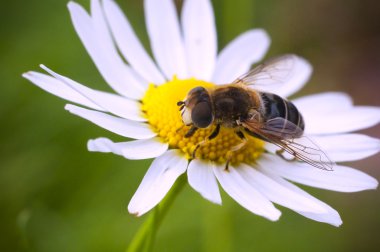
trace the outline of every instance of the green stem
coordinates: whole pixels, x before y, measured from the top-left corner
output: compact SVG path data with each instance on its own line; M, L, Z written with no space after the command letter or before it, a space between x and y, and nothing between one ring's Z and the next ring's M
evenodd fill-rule
M152 251L155 238L158 229L162 221L168 210L174 201L175 198L184 186L186 183L186 175L181 175L177 180L169 192L163 200L153 210L137 232L128 247L126 252L148 252Z

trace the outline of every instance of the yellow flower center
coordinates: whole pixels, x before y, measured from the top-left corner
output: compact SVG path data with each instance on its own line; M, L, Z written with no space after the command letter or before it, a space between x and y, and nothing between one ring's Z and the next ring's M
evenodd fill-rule
M188 138L184 137L190 128L183 123L177 102L185 99L188 92L193 88L199 86L207 88L213 87L214 84L194 79L180 80L174 77L174 79L160 86L150 85L142 101L142 109L149 123L153 129L164 142L169 144L170 148L179 149L185 154L188 159L192 157L194 150L199 143L205 140L213 132L215 125L205 129L198 129L195 134ZM214 161L220 163L225 163L229 158L232 164L243 162L250 163L254 162L263 151L264 142L253 137L245 135L248 140L244 147L236 151L232 151L233 147L238 145L243 141L235 134L234 129L222 127L217 137L200 145L196 152L196 158Z

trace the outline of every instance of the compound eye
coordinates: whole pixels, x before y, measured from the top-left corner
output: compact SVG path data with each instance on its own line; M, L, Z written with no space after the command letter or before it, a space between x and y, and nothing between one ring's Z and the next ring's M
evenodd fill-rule
M203 87L200 86L196 87L190 90L188 94L188 96L197 95L202 93L206 91L207 90Z
M212 110L211 103L206 101L202 101L202 102L197 103L192 110L191 117L192 117L192 121L195 126L199 128L205 128L209 126L213 121L213 114Z

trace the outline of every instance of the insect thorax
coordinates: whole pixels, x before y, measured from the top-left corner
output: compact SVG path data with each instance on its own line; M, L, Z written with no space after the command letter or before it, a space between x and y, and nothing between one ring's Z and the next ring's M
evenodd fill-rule
M239 87L231 86L227 86L222 88L219 88L212 93L212 97L214 108L215 114L215 118L216 122L221 124L222 126L232 128L237 126L237 121L242 118L246 118L250 109L257 108L259 104L257 100L252 93L243 88Z

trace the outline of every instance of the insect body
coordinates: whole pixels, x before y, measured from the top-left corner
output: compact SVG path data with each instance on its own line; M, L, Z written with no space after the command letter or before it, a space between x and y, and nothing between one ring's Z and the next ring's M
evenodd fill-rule
M245 133L281 147L278 152L286 151L295 158L306 162L320 169L331 170L334 164L316 144L304 135L305 124L302 116L293 103L275 94L260 90L260 86L264 88L273 85L278 85L292 77L297 66L298 57L291 55L286 55L271 60L260 65L232 83L211 88L197 87L191 90L184 101L180 101L176 104L180 107L182 119L185 125L191 126L185 137L190 137L200 128L206 128L215 125L214 131L208 137L209 141L217 136L221 127L234 128L236 133L242 140L241 144L232 148L231 153L245 146L246 140ZM195 157L195 152L202 142L196 148L192 156ZM228 167L228 159L226 167Z

